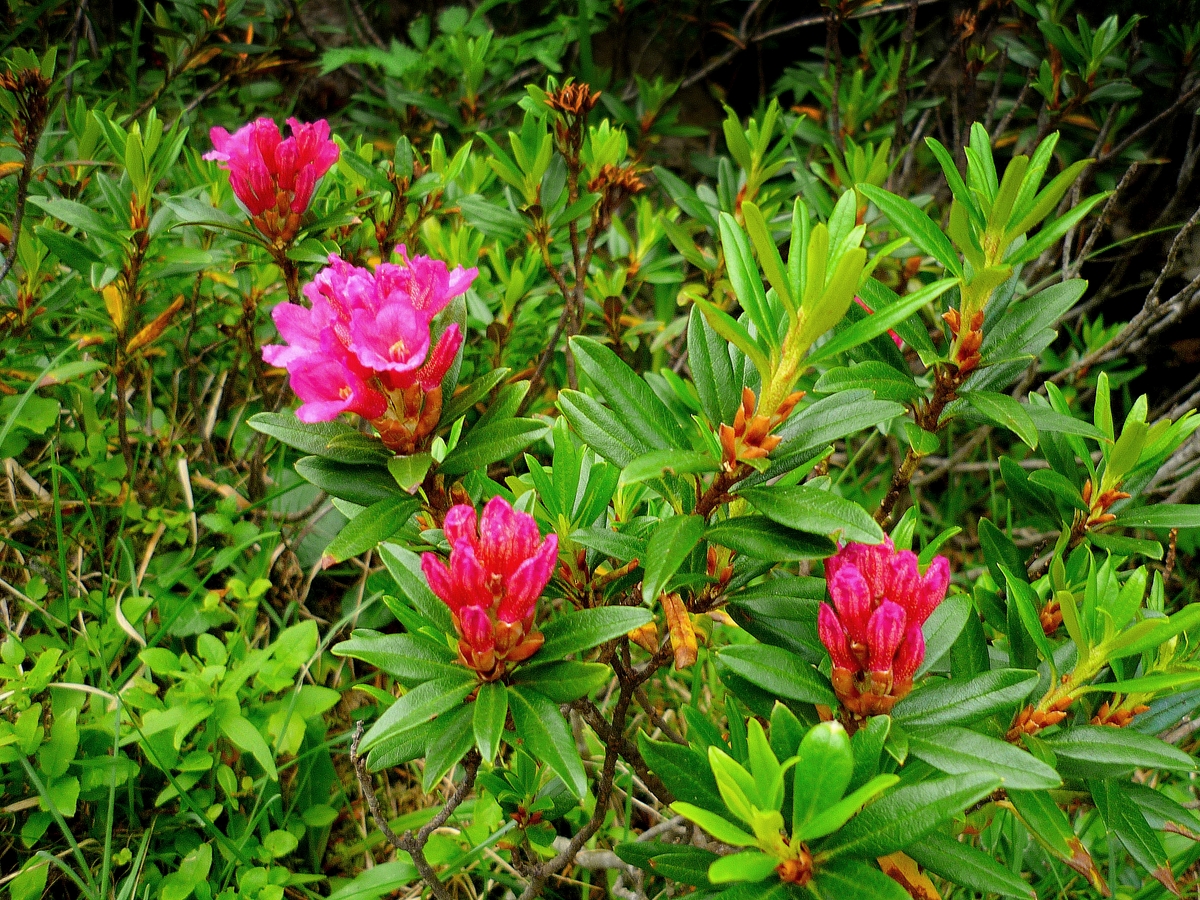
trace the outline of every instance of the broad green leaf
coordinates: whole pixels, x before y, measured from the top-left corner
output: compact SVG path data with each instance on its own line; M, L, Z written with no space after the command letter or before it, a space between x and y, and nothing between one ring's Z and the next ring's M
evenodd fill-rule
M1021 821L1044 847L1073 869L1081 874L1100 890L1104 887L1104 881L1092 858L1072 829L1070 822L1047 791L1019 791L1013 790L1008 792L1008 799Z
M925 658L917 673L917 677L923 675L947 653L953 645L966 624L968 619L974 612L970 598L963 594L954 594L942 601L933 611L922 627L925 643Z
M443 644L439 645L407 634L385 634L363 629L353 631L350 639L334 645L331 651L334 655L359 659L387 673L403 683L411 685L424 681L455 674L461 670L452 651Z
M428 793L470 749L475 744L475 733L472 727L474 710L471 705L464 705L436 719L424 729L429 735L422 778L422 790Z
M487 465L514 456L548 433L550 427L537 419L511 418L479 425L467 432L456 446L445 458L438 468L440 472L447 475L464 474L473 470L485 469Z
M820 871L809 887L820 900L906 900L911 900L911 895L898 883L875 866L858 859L838 858L822 864Z
M1136 862L1178 896L1178 891L1167 855L1162 842L1152 829L1140 809L1121 789L1121 785L1114 781L1093 780L1088 782L1088 788L1107 827L1122 843Z
M698 825L719 841L737 847L749 847L756 846L757 842L754 837L715 813L683 801L676 801L670 806L673 811Z
M918 725L969 724L1021 703L1026 699L1038 682L1037 672L1018 669L1000 669L986 672L966 680L957 679L924 686L899 702L893 710L893 717L907 726Z
M835 705L836 699L822 676L803 659L781 648L760 644L740 644L723 648L718 655L720 663L738 676L780 698L801 702Z
M363 458L352 450L340 451L330 449L330 442L335 438L361 434L348 425L338 421L314 423L302 423L291 411L279 413L258 413L248 420L249 426L255 430L277 439L282 443L311 455L330 459L343 463L361 463L374 461Z
M961 263L950 241L936 224L922 211L911 202L875 186L863 183L856 185L856 189L873 202L898 230L905 235L926 255L934 257L940 264L955 276L961 278L963 274Z
M579 367L591 381L596 391L606 402L608 407L656 449L668 449L679 446L681 435L676 418L651 389L649 385L609 348L590 338L575 335L570 341L571 351Z
M278 774L274 759L274 755L262 734L249 720L235 711L221 719L220 730L239 750L250 753L272 780L278 780Z
M1037 431L1024 406L1015 399L1005 394L983 391L973 391L962 395L964 399L988 420L1013 432L1031 449L1036 449L1038 441Z
M877 399L906 403L924 395L925 391L917 385L911 376L901 372L886 363L868 359L850 366L831 369L822 374L813 390L818 393L835 393L845 390L865 389L873 391Z
M1020 621L1045 661L1054 664L1053 647L1040 622L1039 613L1040 600L1032 587L1016 575L1005 565L1001 568L1008 590L1008 601L1015 605Z
M511 688L508 692L509 709L515 726L516 741L537 759L547 764L563 781L575 797L583 798L587 788L585 772L572 734L557 705L540 693L526 686Z
M538 663L536 656L533 663L520 667L513 676L513 684L529 684L556 703L567 703L572 702L611 682L613 676L612 669L604 663L589 663L570 660L553 660Z
M917 840L946 820L958 814L993 792L1001 783L999 778L984 772L931 780L898 788L862 811L822 846L822 852L834 856L881 856L901 849Z
M705 523L703 517L692 515L684 516L680 515L666 518L660 522L647 541L642 594L643 602L653 603L697 545L703 538Z
M637 458L624 467L620 476L620 484L625 485L633 484L674 474L690 474L714 472L720 468L720 462L707 453L674 449L652 451Z
M751 558L777 562L807 559L823 559L835 554L837 547L833 541L825 537L797 531L780 525L761 515L743 515L721 521L709 526L704 535L705 540L734 550Z
M568 613L558 616L542 627L544 642L539 651L539 659L556 660L573 653L580 652L621 636L651 621L653 617L649 610L639 607L598 607Z
M808 822L841 799L850 782L854 766L850 739L844 727L836 722L823 722L810 729L799 744L794 778L792 832L797 835Z
M712 810L723 810L724 806L705 754L690 746L650 740L644 732L639 731L637 739L638 750L649 767L663 782L667 788L677 799Z
M962 841L934 830L906 848L905 852L922 867L965 888L986 894L995 893L1024 900L1035 900L1036 894L1032 887L1009 869L1001 865L991 856Z
M507 688L501 682L489 682L480 685L473 707L473 730L476 744L484 761L491 762L498 752L508 710Z
M426 682L407 692L386 710L364 736L362 743L363 749L370 749L380 742L384 737L413 729L426 724L431 719L442 714L455 707L473 691L478 683L475 673L463 668L461 672Z
M1095 778L1116 777L1135 768L1156 768L1170 771L1193 772L1197 765L1189 755L1156 737L1125 729L1086 725L1073 727L1043 739L1059 760L1059 767L1066 772L1079 772Z
M800 531L817 534L832 535L839 534L844 541L877 544L883 540L883 532L868 513L858 504L811 485L778 486L741 488L738 493L765 515L781 525Z
M839 829L875 797L899 782L899 776L892 774L877 775L864 785L839 801L824 809L805 824L795 833L795 837L804 842L824 837Z
M713 852L696 847L653 840L621 843L614 846L614 851L621 860L645 871L651 872L680 883L697 887L711 887L707 874L710 865L720 857Z
M976 772L986 772L1001 778L1004 787L1019 790L1049 790L1061 786L1061 778L1055 770L1023 750L1011 744L967 729L951 726L940 726L929 728L908 728L910 753L941 771L954 775Z
M779 862L777 858L761 851L748 851L721 857L712 863L708 871L708 880L714 884L742 881L751 882L763 881L774 874Z
M295 465L296 473L316 487L335 497L363 506L370 506L381 501L405 496L385 467L377 465L352 465L316 456L309 456L298 460Z
M420 505L418 500L406 494L400 494L377 502L366 509L344 526L342 530L324 551L322 562L324 566L344 561L374 548L380 543L388 539L404 526Z
M1115 521L1111 522L1108 527L1115 528L1142 528L1167 530L1177 528L1183 529L1200 528L1200 504L1168 504L1164 503L1129 511L1122 510Z
M385 544L379 548L379 555L403 595L417 612L441 633L452 633L453 628L450 610L445 603L433 594L420 571L420 558L418 554L394 544Z

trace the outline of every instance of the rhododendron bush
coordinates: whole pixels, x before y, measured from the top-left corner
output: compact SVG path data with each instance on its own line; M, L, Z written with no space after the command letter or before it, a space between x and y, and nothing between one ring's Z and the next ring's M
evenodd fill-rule
M8 364L37 368L0 400L9 491L32 490L41 506L2 531L20 577L4 568L0 684L0 820L22 845L3 850L15 900L66 890L98 900L317 897L719 896L725 900L1189 895L1200 856L1192 717L1200 707L1200 611L1176 567L1200 505L1164 501L1161 486L1200 424L1193 408L1153 408L1119 358L1066 351L1093 287L1078 274L1115 204L1121 171L1071 137L1071 115L981 121L913 134L917 108L895 111L902 141L870 130L815 80L807 87L827 111L769 100L744 119L727 107L722 144L686 171L655 155L659 138L680 139L666 86L641 84L637 111L582 78L540 75L500 113L465 95L445 126L377 139L341 123L211 114L208 129L146 109L131 117L63 98L54 59L20 51L0 82L17 141L20 202L0 287ZM1085 42L1104 45L1087 84L1123 37L1115 19ZM1026 86L1057 98L1060 75L1032 66ZM241 11L223 3L200 18L214 30ZM204 65L184 46L167 74ZM95 576L81 563L87 546L108 560ZM487 55L482 29L455 52ZM425 108L388 81L389 103ZM46 546L21 534L39 516Z

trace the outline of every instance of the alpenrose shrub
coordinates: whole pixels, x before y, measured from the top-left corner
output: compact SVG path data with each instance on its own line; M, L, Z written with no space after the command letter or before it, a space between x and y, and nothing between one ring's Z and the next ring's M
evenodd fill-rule
M469 148L423 175L451 205L421 233L446 259L408 254L364 268L337 254L273 313L283 343L262 348L302 401L297 414L259 413L252 426L305 453L296 470L334 496L350 520L324 553L327 564L376 550L396 582L387 602L401 628L357 631L332 649L388 676L396 691L354 735L350 757L379 829L437 899L451 896L442 879L484 876L529 900L574 865L604 865L612 886L737 899L938 897L938 884L993 896L1034 897L1032 869L1107 895L1113 859L1127 859L1122 886L1178 891L1177 876L1200 855L1190 842L1200 823L1181 803L1194 758L1156 735L1179 720L1178 690L1196 684L1187 632L1200 626L1200 606L1176 606L1162 573L1138 562L1163 548L1135 531L1189 526L1197 508L1144 504L1151 477L1196 427L1196 417L1148 422L1144 397L1116 427L1106 374L1097 376L1094 415L1083 419L1054 384L1017 399L1005 392L1054 338L1053 325L1086 291L1078 279L1034 290L1021 274L1104 198L1098 194L1055 218L1079 167L1049 179L1057 135L998 171L986 131L973 129L966 173L932 140L953 195L945 228L908 200L866 183L844 192L821 221L778 173L790 146L777 104L746 128L731 117L725 128L740 190L700 191L659 172L678 209L665 216L639 205L639 233L668 235L685 265L686 367L638 373L615 347L581 333L630 276L600 239L622 207L593 183L603 171L632 171L627 142L554 84L530 92L511 156L490 138L480 166ZM1052 526L1049 557L1028 562L999 523L977 522L984 572L972 582L939 551L962 525L935 534L907 498L922 459L938 451L949 422L959 429L1004 428L1046 459L1044 472L1000 462L1012 514ZM519 377L493 364L501 346L480 341L463 310L507 278L503 309L515 313L514 272L522 255L550 271L563 313L547 344ZM305 193L318 165L295 177L270 128L256 123L262 142L227 154L235 191L251 216L274 189L276 218L254 223L286 244L333 208ZM376 800L377 778L411 762L426 793L448 778L451 786L425 824L395 835ZM882 484L828 469L835 442L862 449L885 433L904 453ZM884 285L890 254L908 244L918 256L921 285L900 296ZM386 213L416 232L431 205L420 199ZM435 831L455 822L460 857L429 852ZM481 860L484 846L498 861L464 875L456 860ZM556 394L540 394L552 369L567 382ZM465 828L486 808L498 811L488 828ZM478 173L495 173L507 188L488 193ZM368 184L367 155L345 170ZM612 848L601 864L581 852Z

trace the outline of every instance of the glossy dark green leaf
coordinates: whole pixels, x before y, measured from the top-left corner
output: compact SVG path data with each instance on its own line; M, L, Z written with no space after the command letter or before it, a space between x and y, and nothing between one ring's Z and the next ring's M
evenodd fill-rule
M579 367L591 381L596 391L603 397L610 409L656 449L667 449L680 446L681 433L674 416L643 379L639 376L609 348L590 338L577 336L570 339L570 347Z
M640 841L617 844L613 850L621 860L651 874L696 887L709 887L710 883L707 877L709 866L720 857L713 852L696 847L655 841Z
M876 544L883 540L883 532L871 516L858 504L811 485L796 485L741 488L738 493L773 521L798 531L824 535L838 535L845 541Z
M734 550L741 554L757 559L781 562L808 559L824 559L836 552L836 545L830 538L794 530L780 525L761 515L744 515L718 522L708 527L704 535L705 540Z
M949 273L961 278L963 272L961 262L950 240L926 214L911 202L870 184L862 184L855 186L887 216L893 226L906 236L926 255L934 257Z
M418 509L420 504L417 499L406 494L401 494L374 503L346 524L324 552L323 560L342 562L374 548L400 530Z
M521 666L513 677L514 684L528 684L556 703L570 703L609 683L614 678L611 667L602 663L589 663L567 660L537 662L536 655L534 664Z
M689 319L687 339L688 353L688 366L703 410L712 425L732 422L741 401L727 344L710 326L698 306L693 306Z
M537 419L513 418L484 424L471 429L445 458L439 467L439 471L447 475L463 474L472 470L481 469L494 462L512 457L546 435L550 427Z
M1022 790L1049 790L1061 786L1061 778L1055 770L1023 750L1009 743L966 729L953 726L911 727L907 729L911 754L943 772L954 775L976 772L985 772L999 777L1006 788Z
M379 548L379 555L397 585L400 593L425 620L432 624L437 631L448 634L454 632L450 611L445 603L433 594L420 571L420 558L418 554L393 544L386 544Z
M247 421L254 430L275 438L285 445L315 456L327 458L343 463L361 463L365 460L329 449L329 442L335 438L360 433L348 425L339 421L312 423L302 423L292 411L278 413L258 413Z
M1125 729L1086 725L1070 728L1046 738L1045 742L1058 758L1060 770L1067 774L1082 774L1086 777L1099 778L1116 777L1135 768L1156 768L1170 771L1191 772L1196 768L1195 761L1186 753L1156 737Z
M488 682L480 686L473 704L472 721L475 742L484 761L492 761L499 750L502 735L508 711L508 702L507 689L502 682Z
M508 692L509 709L514 723L516 744L521 745L538 760L545 763L558 775L577 798L582 798L586 791L586 778L581 760L569 727L556 704L537 691L527 686L511 688Z
M552 620L542 628L544 643L538 653L539 660L556 660L564 656L582 651L621 636L651 621L652 615L649 610L639 607L599 607L590 609L569 612Z
M638 750L649 767L663 782L676 799L716 812L724 812L725 808L706 756L690 746L650 740L644 732L639 732L637 739Z
M632 430L627 422L622 420L618 415L590 396L577 391L563 390L558 395L557 404L580 438L600 456L622 468L636 458L657 448L645 438Z
M1162 504L1119 513L1117 519L1110 523L1109 527L1116 528L1181 529L1200 528L1200 504Z
M1006 394L982 391L973 391L963 395L964 399L982 415L991 422L1007 429L1015 434L1032 449L1036 449L1038 442L1037 430L1024 407L1014 398Z
M363 506L368 506L386 499L402 496L403 492L385 466L376 465L351 465L315 456L299 459L295 465L296 473L316 487L335 497Z
M437 732L435 737L431 735L426 751L425 765L422 774L422 788L427 794L470 749L475 743L475 733L472 727L474 708L469 704L452 711L434 722L430 729Z
M1120 789L1121 785L1115 781L1093 780L1088 782L1088 787L1099 812L1109 830L1117 837L1136 862L1178 896L1169 859L1161 841L1137 805Z
M845 859L839 858L824 864L810 886L820 900L893 900L911 900L911 895L897 882L876 867L857 859Z
M906 848L905 852L922 867L960 886L986 894L995 893L1024 900L1033 900L1036 896L1034 889L1017 875L987 854L966 843L934 830Z
M1021 821L1040 844L1070 867L1084 876L1098 889L1104 888L1104 881L1092 858L1072 829L1070 822L1047 791L1008 791L1008 799Z
M463 668L461 672L426 682L406 693L388 708L365 734L361 747L369 750L387 736L400 733L426 724L429 720L446 712L456 706L475 689L477 682L475 674Z
M824 678L815 668L799 657L781 648L760 644L741 644L727 647L720 651L718 659L724 667L776 697L801 702L836 705L836 699Z
M893 710L893 717L906 725L969 724L1015 706L1025 700L1038 682L1038 674L1033 671L1016 669L1001 669L986 672L966 680L950 680L924 686L899 702Z
M849 390L871 390L877 399L908 403L926 392L916 384L911 375L902 372L883 362L868 360L845 367L834 368L823 373L814 387L815 392L825 394Z
M407 634L386 634L358 628L349 639L334 645L331 652L337 656L359 659L387 673L403 683L410 685L444 676L453 675L462 670L453 652L445 645L440 646Z
M933 611L922 627L925 643L925 658L917 673L918 678L947 654L958 638L974 610L969 597L964 594L954 594L942 601Z
M1000 784L1000 778L986 773L973 773L957 776L930 780L897 788L863 810L821 846L821 851L832 856L876 857L900 850L919 839L942 822L958 814L993 792Z
M705 523L702 517L693 515L664 518L653 531L647 543L643 566L645 574L643 579L642 594L643 601L649 603L657 601L658 597L703 537L705 530Z

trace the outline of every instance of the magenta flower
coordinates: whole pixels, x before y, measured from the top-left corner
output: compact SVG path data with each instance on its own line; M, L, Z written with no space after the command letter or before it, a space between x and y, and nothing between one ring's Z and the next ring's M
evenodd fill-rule
M880 545L848 544L825 562L826 579L833 605L821 603L818 615L818 633L833 662L833 687L844 708L853 714L862 717L889 712L894 703L911 690L912 679L924 658L925 645L921 626L945 596L949 585L949 562L944 556L936 556L922 576L916 555L910 551L896 551L889 537Z
M295 236L302 215L308 208L317 182L339 158L339 148L330 138L330 127L324 119L310 124L287 119L292 135L284 140L277 124L269 118L259 118L231 134L224 128L216 127L209 132L214 148L203 159L217 161L230 172L231 185L237 198L256 226L268 237L285 242Z
M402 265L382 263L373 271L352 265L335 255L304 289L310 308L287 302L277 305L271 314L285 344L263 347L264 361L288 369L293 389L304 403L296 412L303 421L328 421L344 411L369 418L394 452L411 452L436 426L441 408L440 384L460 349L464 335L456 323L445 329L434 344L431 334L432 319L471 284L478 273L476 268L449 270L445 263L422 256L409 258L401 245Z
M420 564L432 591L450 608L457 633L461 661L488 682L504 675L506 665L526 660L542 646L542 634L534 628L537 600L553 573L557 557L557 535L551 534L542 540L533 516L515 511L507 501L497 495L488 502L477 524L476 509L467 505L456 505L447 512L442 530L452 549L448 566L432 553L423 554Z

